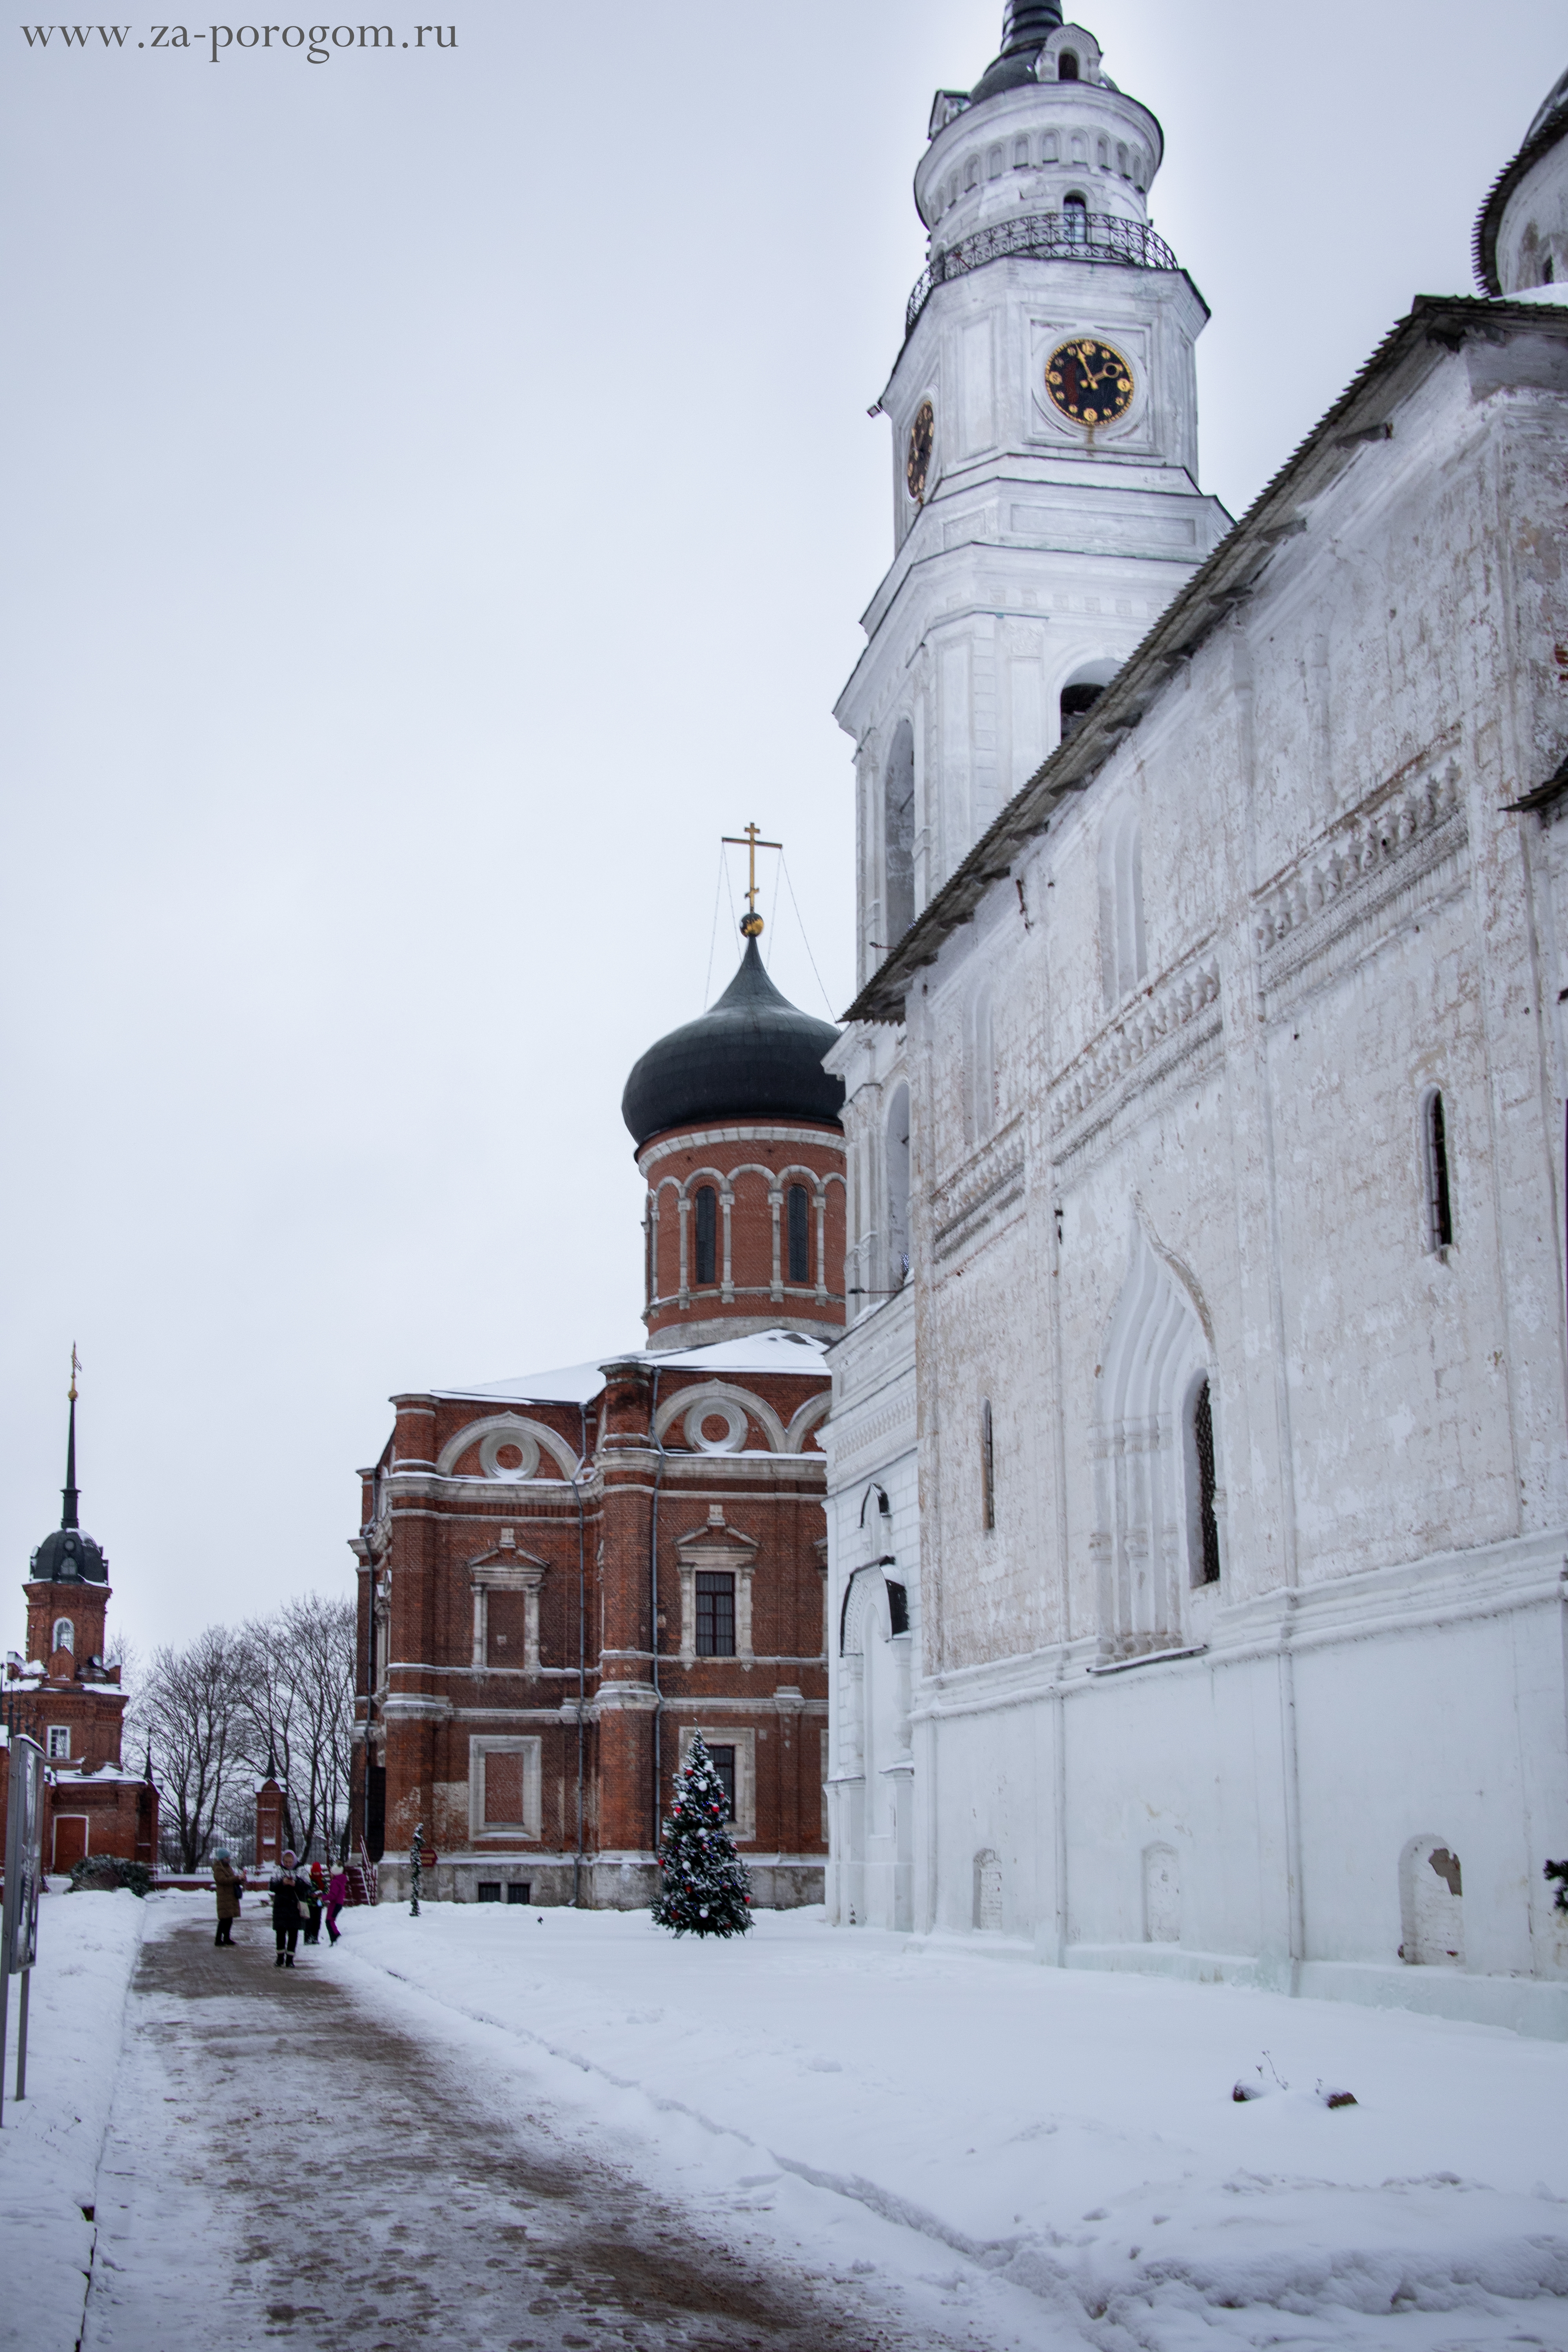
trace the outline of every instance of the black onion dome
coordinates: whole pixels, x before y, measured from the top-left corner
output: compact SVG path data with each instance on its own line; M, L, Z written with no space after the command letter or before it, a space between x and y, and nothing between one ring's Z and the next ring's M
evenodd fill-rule
M93 1538L73 1527L53 1530L39 1546L31 1561L31 1574L34 1580L65 1581L77 1580L107 1582L108 1564L100 1547Z
M638 1148L656 1135L676 1127L720 1118L790 1117L837 1124L845 1100L843 1081L822 1069L822 1059L839 1038L837 1027L798 1011L769 980L752 936L729 988L703 1015L664 1036L638 1059L626 1083L622 1102L623 1118Z
M1022 86L1034 80L1036 61L1051 32L1060 27L1064 20L1059 0L1009 0L1005 14L1001 51L970 95L970 104L981 103L1010 88Z

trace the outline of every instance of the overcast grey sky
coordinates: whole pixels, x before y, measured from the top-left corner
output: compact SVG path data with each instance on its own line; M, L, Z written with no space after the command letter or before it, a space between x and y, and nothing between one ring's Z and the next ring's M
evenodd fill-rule
M851 766L829 713L889 550L887 422L872 420L923 250L909 188L934 88L970 86L997 47L1002 0L797 0L787 9L593 0L465 0L455 47L333 57L143 48L40 49L4 32L6 818L0 922L5 1114L0 1571L16 1580L58 1509L68 1350L81 1346L83 1520L110 1550L117 1621L144 1647L316 1585L348 1590L357 1466L384 1442L389 1391L563 1363L639 1338L639 1191L617 1105L628 1065L656 1034L700 1008L710 954L719 837L752 817L782 838L832 1008L851 993ZM1535 0L1326 0L1310 12L1225 0L1094 0L1109 72L1161 116L1168 143L1152 213L1214 310L1199 356L1204 483L1239 513L1417 291L1467 291L1472 217L1563 61L1560 17ZM787 992L826 1009L786 902L769 939ZM735 952L726 902L713 990ZM22 1633L15 1583L2 1643Z

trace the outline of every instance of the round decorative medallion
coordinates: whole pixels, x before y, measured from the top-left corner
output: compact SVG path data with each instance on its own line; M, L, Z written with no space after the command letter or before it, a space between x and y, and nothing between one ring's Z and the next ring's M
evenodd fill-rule
M481 1475L508 1484L528 1480L536 1474L540 1460L540 1448L536 1440L524 1429L493 1428L480 1442L479 1455Z
M919 407L910 431L906 464L906 479L910 494L918 505L923 505L934 438L934 412L931 401L926 401Z
M682 1425L688 1444L696 1451L710 1454L737 1453L744 1449L748 1433L748 1418L744 1410L732 1400L709 1397L694 1403L685 1414Z
M1061 413L1075 422L1092 427L1113 422L1126 413L1133 398L1135 382L1131 363L1114 348L1094 338L1076 338L1054 350L1046 365L1046 387L1049 398Z

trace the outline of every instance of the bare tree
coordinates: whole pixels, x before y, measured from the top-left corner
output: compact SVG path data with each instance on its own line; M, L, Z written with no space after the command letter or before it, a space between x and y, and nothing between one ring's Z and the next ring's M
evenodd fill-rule
M355 1611L353 1601L310 1594L296 1599L268 1619L254 1621L243 1629L245 1745L258 1774L271 1764L283 1794L283 1825L286 1841L303 1858L318 1841L329 1855L346 1828L354 1681Z
M226 1627L210 1627L182 1650L157 1647L136 1697L136 1724L149 1741L162 1799L164 1829L184 1872L195 1871L204 1861L217 1813L244 1762L240 1715L242 1655L235 1637Z

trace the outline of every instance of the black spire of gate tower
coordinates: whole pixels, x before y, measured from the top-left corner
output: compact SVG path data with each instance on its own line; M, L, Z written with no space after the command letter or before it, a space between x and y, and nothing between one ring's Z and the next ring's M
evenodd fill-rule
M79 1528L75 1449L75 1417L79 1361L74 1345L72 1350L67 1465L60 1527L47 1535L31 1558L30 1577L44 1581L107 1581L108 1563L100 1546Z
M1004 19L1001 57L1037 52L1052 31L1061 26L1064 21L1059 0L1007 0Z
M76 1381L78 1363L76 1349L73 1344L71 1379L68 1392L69 1407L68 1417L67 1475L63 1495L62 1529L77 1529L79 1526L79 1494L76 1480L75 1448L75 1413L78 1393Z

